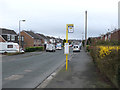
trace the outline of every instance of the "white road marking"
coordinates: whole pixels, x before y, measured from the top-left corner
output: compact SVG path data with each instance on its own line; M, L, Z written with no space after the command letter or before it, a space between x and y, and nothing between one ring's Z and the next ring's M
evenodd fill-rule
M23 70L26 72L32 72L32 70Z
M7 80L16 80L20 79L24 77L24 75L12 75L4 79Z

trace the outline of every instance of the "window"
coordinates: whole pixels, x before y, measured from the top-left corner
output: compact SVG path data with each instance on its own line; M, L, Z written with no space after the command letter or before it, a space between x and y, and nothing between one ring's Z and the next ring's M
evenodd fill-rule
M11 35L11 40L14 41L15 41L15 35Z
M18 37L18 42L19 40L19 35Z
M13 45L7 45L7 48L13 48Z
M109 41L111 37L111 34L109 34L108 39Z
M24 41L24 36L21 36L21 40Z
M10 41L10 35L7 35L7 40Z
M74 46L74 48L78 48L78 46Z

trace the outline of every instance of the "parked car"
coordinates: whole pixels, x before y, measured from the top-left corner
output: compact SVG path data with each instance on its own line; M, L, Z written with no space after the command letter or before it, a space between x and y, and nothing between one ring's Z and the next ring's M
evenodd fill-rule
M14 53L19 52L19 47L18 43L8 42L0 42L0 53ZM22 52L24 52L22 48L21 47L20 52L24 53Z
M53 44L46 44L46 53L47 51L51 51L55 52L56 48L55 50L55 45Z
M62 47L61 43L57 43L56 46L56 50L61 50L62 48Z
M74 45L73 48L73 52L80 52L80 48L79 45Z

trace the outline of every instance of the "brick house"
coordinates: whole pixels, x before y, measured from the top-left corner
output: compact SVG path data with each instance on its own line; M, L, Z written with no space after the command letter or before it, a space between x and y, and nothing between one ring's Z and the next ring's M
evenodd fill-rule
M37 35L41 38L42 44L43 45L48 43L49 41L47 37L45 35L37 33Z
M109 32L104 35L105 38L104 39L105 41L109 40L110 42L111 37L111 33Z
M118 30L114 30L111 35L111 40L120 41L120 29Z
M41 39L38 35L31 31L27 31L23 30L21 33L21 37L22 35L24 37L24 41L22 45L22 48L31 47L35 47L42 46L42 37Z
M18 37L15 31L13 30L2 28L0 28L0 33L1 31L0 36L0 42L11 42L18 43Z

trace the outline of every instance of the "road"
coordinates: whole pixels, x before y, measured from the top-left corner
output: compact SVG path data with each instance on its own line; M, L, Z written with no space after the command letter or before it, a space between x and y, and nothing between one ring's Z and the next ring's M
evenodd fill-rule
M61 65L65 62L65 55L63 54L63 50L56 50L56 52L39 52L35 54L31 55L30 54L26 55L25 54L21 55L7 56L3 57L2 60L2 74L3 72L2 79L3 79L2 84L3 88L34 88L38 85L47 77L55 70ZM70 54L72 54L72 51L70 51Z

